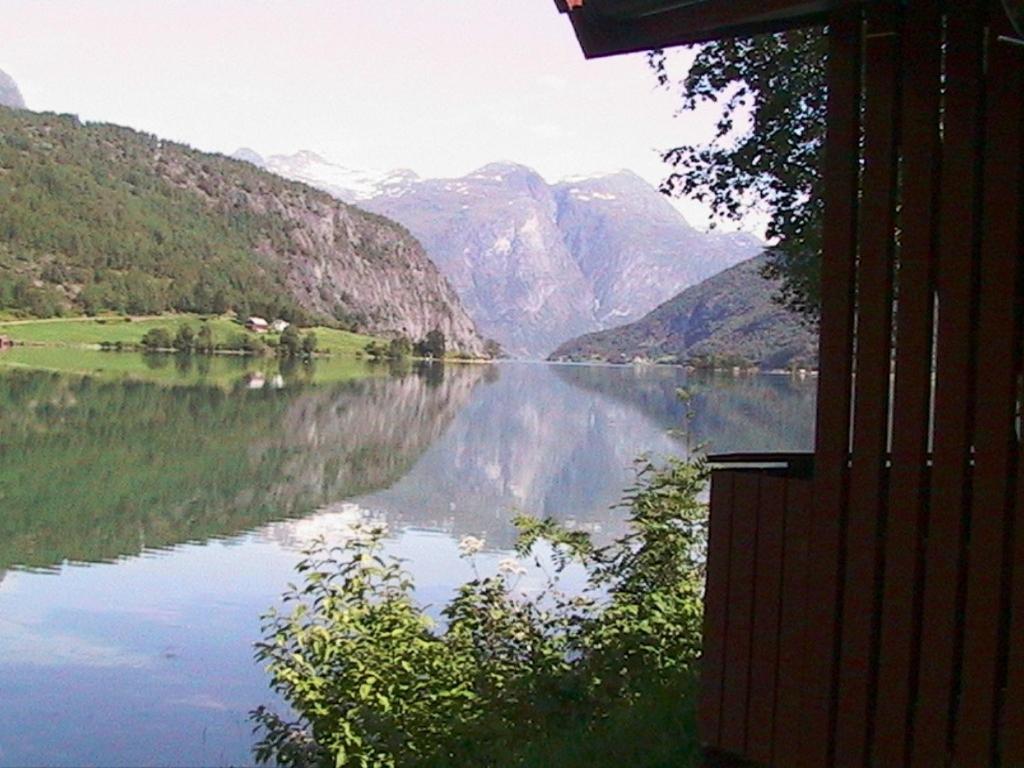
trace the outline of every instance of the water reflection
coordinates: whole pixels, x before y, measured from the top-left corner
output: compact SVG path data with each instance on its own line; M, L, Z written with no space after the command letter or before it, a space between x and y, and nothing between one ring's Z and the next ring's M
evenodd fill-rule
M391 377L370 377L322 387L266 387L263 373L246 372L231 389L206 386L173 387L45 373L13 372L0 379L0 505L0 567L46 568L65 561L98 562L187 542L234 535L271 520L305 515L323 505L388 486L405 474L423 451L441 435L484 375L481 366L464 366L441 375L430 367ZM171 366L173 357L155 355Z
M786 375L734 375L712 372L692 372L686 375L678 368L648 366L638 367L567 366L553 367L559 377L577 387L596 393L634 408L665 428L681 427L687 442L714 453L808 451L813 449L813 420L816 386L816 378L799 378ZM689 399L687 404L681 403L680 394Z
M654 368L512 365L503 368L499 380L479 390L440 440L430 447L410 473L388 488L358 500L363 506L384 511L392 523L426 526L459 534L483 535L496 547L510 547L514 538L510 512L516 510L556 519L607 536L622 530L622 514L612 506L633 479L633 461L643 453L656 458L684 454L689 444L717 451L752 450L810 450L813 440L814 384L785 377L688 377L678 368ZM680 400L680 388L692 393L689 404Z
M218 765L250 763L248 709L270 700L265 677L251 659L261 615L292 578L298 550L320 534L337 538L359 514L382 515L396 532L389 548L408 559L422 600L439 604L468 573L453 538L465 532L486 537L492 559L511 543L514 511L551 516L607 536L621 528L621 513L610 508L631 478L631 462L640 452L681 453L689 440L721 450L797 450L811 447L814 384L777 377L688 379L680 370L527 365L377 368L345 366L283 369L236 361L129 360L131 356L106 355L80 363L103 368L93 375L16 370L0 373L0 693L0 765ZM682 425L688 408L694 412L687 435L669 431ZM688 407L675 394L680 387L692 393Z

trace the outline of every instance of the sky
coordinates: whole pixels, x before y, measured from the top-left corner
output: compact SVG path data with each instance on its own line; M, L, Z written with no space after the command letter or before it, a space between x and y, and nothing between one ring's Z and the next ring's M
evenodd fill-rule
M556 11L553 0L0 0L0 67L16 80L30 109L74 113L86 120L118 123L207 150L229 154L244 145L264 155L310 150L347 167L375 172L407 167L426 177L458 177L492 161L515 161L534 167L549 180L629 168L656 185L670 172L660 159L659 150L711 138L714 110L678 115L679 95L658 87L643 54L585 62L568 21ZM693 226L708 228L708 210L694 201L676 203ZM692 53L683 49L673 54L673 71L684 74Z

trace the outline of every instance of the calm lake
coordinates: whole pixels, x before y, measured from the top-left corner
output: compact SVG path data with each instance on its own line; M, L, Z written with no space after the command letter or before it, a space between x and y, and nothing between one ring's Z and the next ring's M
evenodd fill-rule
M392 533L391 550L407 558L424 603L440 603L471 573L455 547L460 536L471 534L486 539L485 565L504 555L515 537L510 520L518 511L553 517L607 538L622 530L622 512L611 508L632 479L631 461L643 452L663 457L702 443L714 451L811 449L816 380L774 376L695 376L678 369L517 364L410 367L399 370L332 361L280 370L274 361L147 359L134 355L62 350L14 350L0 356L0 766L251 765L249 710L274 700L253 654L261 617L287 586L302 550L319 536L340 537L362 514L386 518ZM692 395L687 406L675 394L680 387Z

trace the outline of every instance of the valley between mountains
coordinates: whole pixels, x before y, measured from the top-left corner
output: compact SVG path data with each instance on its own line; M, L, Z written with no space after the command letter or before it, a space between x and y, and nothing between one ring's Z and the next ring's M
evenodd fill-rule
M512 356L544 358L561 344L577 336L633 322L683 290L759 253L764 245L749 233L705 233L694 228L656 189L631 171L550 183L532 168L513 163L493 163L456 179L424 179L407 170L376 174L347 169L309 151L264 158L245 148L234 155L289 178L317 186L335 196L397 221L412 231L453 286L484 336L496 339Z
M81 122L76 116L30 112L14 80L0 71L0 312L26 317L113 313L143 316L170 312L258 314L335 327L384 339L406 337L415 342L435 330L442 332L451 353L480 357L498 342L506 355L517 358L692 363L731 361L759 367L814 366L814 334L770 301L777 287L761 277L763 243L748 233L700 232L654 187L630 171L550 182L533 169L517 163L492 163L458 178L422 178L409 169L386 172L352 170L309 151L265 157L247 148L227 158L116 125Z

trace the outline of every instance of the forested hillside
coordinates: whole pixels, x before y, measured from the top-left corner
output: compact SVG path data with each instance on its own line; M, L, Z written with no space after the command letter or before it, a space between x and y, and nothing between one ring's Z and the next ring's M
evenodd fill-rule
M338 202L325 193L279 178L248 164L112 125L82 123L74 116L32 113L0 107L0 307L41 317L108 310L137 314L179 311L221 312L229 309L291 319L315 319L366 332L421 338L434 327L440 329L457 349L479 353L483 343L450 287L408 231L391 221Z
M564 344L551 355L552 360L628 362L636 359L660 362L691 364L704 367L755 366L765 369L778 369L794 366L814 368L817 363L817 333L800 316L772 301L779 284L762 276L767 257L762 255L746 261L683 291L636 322L605 331L585 335Z

